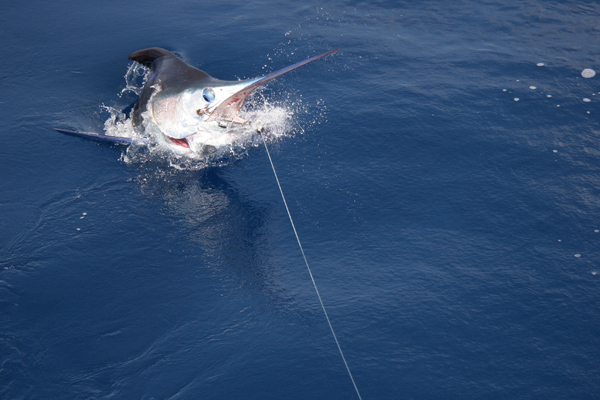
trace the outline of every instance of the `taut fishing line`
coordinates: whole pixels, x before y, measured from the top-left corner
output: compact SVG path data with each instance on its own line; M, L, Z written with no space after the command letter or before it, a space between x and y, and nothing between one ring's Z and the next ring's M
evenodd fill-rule
M317 296L336 344L349 376L359 399L362 400L362 398L359 391L342 350L335 332L330 320L326 309L321 297L311 270L304 251L286 200L275 168L267 145L261 131L259 131L268 157L286 210L298 244Z

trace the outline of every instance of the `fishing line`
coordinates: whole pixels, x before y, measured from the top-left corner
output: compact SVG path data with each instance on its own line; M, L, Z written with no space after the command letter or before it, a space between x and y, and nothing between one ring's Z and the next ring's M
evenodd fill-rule
M265 139L261 131L259 131L275 177L286 210L303 258L322 309L340 354L353 385L357 395L360 400L362 399L348 364L346 360L331 322L317 286L308 262L291 214L285 197L275 168Z

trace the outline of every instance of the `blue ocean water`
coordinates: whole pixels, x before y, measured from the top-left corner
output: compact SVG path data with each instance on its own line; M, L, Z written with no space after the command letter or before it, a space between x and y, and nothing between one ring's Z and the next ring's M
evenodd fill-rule
M293 129L269 148L321 295L363 399L594 399L600 394L600 259L599 76L583 78L584 68L600 71L599 4L587 1L478 1L385 1L309 2L44 2L4 3L0 15L3 52L0 73L0 138L0 398L13 399L338 399L357 398L322 311L301 256L264 149L250 145L243 154L203 168L176 168L163 158L127 161L125 147L94 143L55 132L54 127L102 131L108 108L124 107L134 99L123 91L130 52L157 45L179 53L186 61L221 79L252 78L339 46L340 52L278 79L263 93L266 99L294 112Z

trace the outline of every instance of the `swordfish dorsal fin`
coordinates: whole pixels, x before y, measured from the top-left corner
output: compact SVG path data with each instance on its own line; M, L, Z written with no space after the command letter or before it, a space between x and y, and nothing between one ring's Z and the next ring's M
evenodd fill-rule
M129 59L137 62L151 69L153 61L162 57L169 56L174 56L174 54L166 50L159 48L147 48L149 49L140 50L133 53L128 56L128 60Z
M133 52L128 58L149 68L158 75L158 78L163 86L163 89L169 86L176 85L184 85L196 81L214 81L215 79L208 74L187 64L174 54L167 50L160 48L150 48Z

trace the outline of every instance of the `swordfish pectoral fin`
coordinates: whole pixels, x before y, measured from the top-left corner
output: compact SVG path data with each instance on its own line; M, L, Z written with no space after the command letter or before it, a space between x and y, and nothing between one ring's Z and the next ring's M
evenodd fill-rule
M58 128L53 129L57 131L66 134L70 135L84 138L104 142L109 142L122 144L129 145L133 143L140 144L147 144L147 139L142 139L125 137L111 136L88 132L82 132L64 129Z

